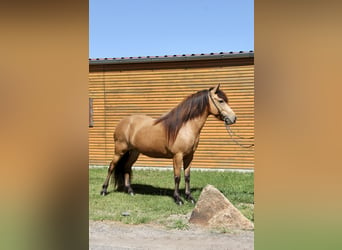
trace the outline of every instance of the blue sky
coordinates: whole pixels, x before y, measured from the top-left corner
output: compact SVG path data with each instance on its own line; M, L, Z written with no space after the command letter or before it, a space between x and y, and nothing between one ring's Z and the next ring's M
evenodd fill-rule
M89 57L93 58L141 56L159 56L164 55L240 51L254 50L254 0L248 0L166 0L89 0Z

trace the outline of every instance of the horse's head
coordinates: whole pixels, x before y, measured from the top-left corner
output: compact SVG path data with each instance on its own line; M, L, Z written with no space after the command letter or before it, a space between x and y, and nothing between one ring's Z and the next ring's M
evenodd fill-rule
M213 88L209 88L209 98L210 102L209 107L209 113L213 115L219 119L225 122L226 125L230 125L235 123L236 121L236 116L234 112L230 107L228 104L228 99L224 92L219 89L220 85L219 83L218 85Z

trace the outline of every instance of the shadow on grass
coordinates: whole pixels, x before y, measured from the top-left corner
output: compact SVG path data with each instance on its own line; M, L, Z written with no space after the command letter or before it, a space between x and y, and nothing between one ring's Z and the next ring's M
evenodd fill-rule
M139 194L153 195L162 196L170 196L172 197L174 193L174 189L168 188L156 187L151 185L143 184L132 184L132 187L134 191L134 193ZM181 197L184 197L185 195L185 190L183 187L181 190L180 188L180 193ZM191 192L195 192L200 190L202 189L196 188L191 188Z
M162 196L172 196L174 192L174 190L169 188L157 187L151 185L143 184L132 184L132 187L134 191L134 193L139 194L153 195ZM180 192L184 192L184 188L183 190L180 190Z
M162 196L164 196L173 197L174 189L169 188L157 187L151 185L143 184L132 184L131 186L135 194ZM108 192L107 194L118 192L124 193L125 192L123 189L117 190L113 190L113 189L109 191ZM181 197L184 197L185 193L185 189L183 187L181 190L180 188L180 193ZM191 192L195 192L199 190L199 191L202 189L198 188L191 188Z

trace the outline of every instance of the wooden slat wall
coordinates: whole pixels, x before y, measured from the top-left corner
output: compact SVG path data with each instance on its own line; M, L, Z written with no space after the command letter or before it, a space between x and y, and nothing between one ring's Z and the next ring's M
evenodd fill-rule
M136 113L145 114L156 118L172 109L187 96L199 90L206 89L221 82L221 88L229 96L229 103L237 115L238 119L236 124L231 127L237 135L244 137L254 137L254 65L244 65L242 66L230 66L195 68L134 70L98 71L91 71L89 75L89 94L93 99L94 127L89 128L89 165L108 165L112 158L114 149L113 134L117 122L125 116ZM200 143L193 160L192 167L203 168L240 168L250 169L254 168L254 148L242 148L233 142L227 132L223 123L215 118L210 116L201 133ZM172 160L166 159L153 159L141 155L134 166L148 166L167 167L172 166ZM241 143L248 144L254 143L253 139L240 140Z

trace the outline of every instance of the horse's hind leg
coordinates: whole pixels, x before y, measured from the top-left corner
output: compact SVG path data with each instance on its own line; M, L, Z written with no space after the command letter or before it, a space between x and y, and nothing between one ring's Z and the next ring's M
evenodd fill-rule
M113 159L110 164L108 169L108 173L103 185L102 186L102 191L99 193L104 196L108 194L107 190L110 178L113 173L115 166L115 164L114 159Z
M126 159L124 159L125 154L127 151L127 144L124 142L119 141L115 141L115 151L113 159L110 164L108 169L108 173L106 178L105 181L102 186L102 190L99 194L104 195L108 194L107 190L108 186L111 176L115 176L114 175L115 168L120 167L119 165Z
M139 156L139 152L135 150L131 150L129 153L129 157L126 163L125 168L124 179L125 191L129 194L134 195L133 189L132 189L131 185L132 171L132 167L134 163L135 163Z

